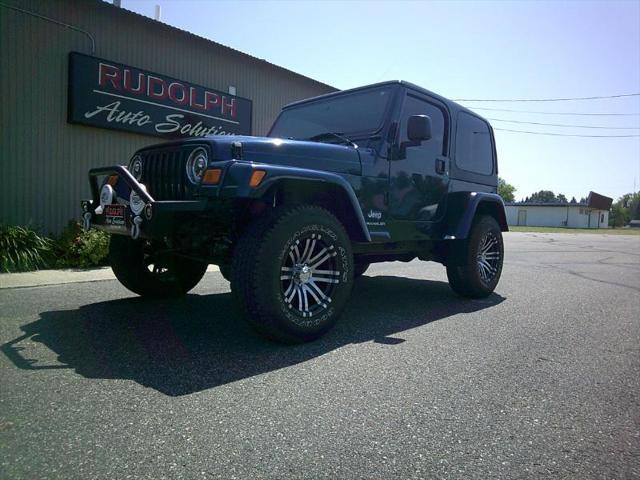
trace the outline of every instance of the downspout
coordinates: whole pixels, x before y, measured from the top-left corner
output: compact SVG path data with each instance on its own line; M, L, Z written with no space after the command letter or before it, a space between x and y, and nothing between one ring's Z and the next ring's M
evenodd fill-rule
M83 34L88 37L91 42L91 53L95 55L95 40L93 36L87 31L73 25L65 23L60 21L37 13L14 6L10 5L0 2L0 6L33 16L34 17L45 20L50 22L78 32Z

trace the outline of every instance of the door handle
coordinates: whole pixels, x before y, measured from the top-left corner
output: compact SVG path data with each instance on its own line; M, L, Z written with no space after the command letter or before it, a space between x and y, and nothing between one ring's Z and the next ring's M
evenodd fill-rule
M446 172L446 161L443 159L436 159L435 167L436 173L441 174L445 174Z

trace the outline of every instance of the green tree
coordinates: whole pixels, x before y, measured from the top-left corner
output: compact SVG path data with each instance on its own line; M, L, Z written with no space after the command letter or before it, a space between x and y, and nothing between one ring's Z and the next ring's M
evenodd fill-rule
M531 202L546 203L569 203L565 195L561 193L557 195L552 191L548 190L542 190L531 195L530 200Z
M499 177L498 180L498 194L502 197L503 201L508 202L515 202L515 196L516 188L512 185L508 183L504 179Z
M612 205L610 212L609 219L609 226L614 227L621 227L625 225L626 211L621 202L617 202Z
M556 203L557 201L556 196L553 191L542 190L531 195L530 200L531 202L548 203Z
M625 208L626 208L629 220L640 220L640 192L636 193L628 193L622 196L620 200Z
M613 227L621 227L627 224L632 220L636 220L640 219L640 193L627 193L621 197L612 205L609 218L609 225Z

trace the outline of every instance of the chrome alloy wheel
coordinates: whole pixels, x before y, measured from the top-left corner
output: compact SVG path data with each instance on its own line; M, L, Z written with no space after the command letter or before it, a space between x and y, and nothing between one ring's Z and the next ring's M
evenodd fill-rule
M327 243L323 240L322 235L314 233L309 237L296 240L291 246L282 266L280 279L283 298L288 307L303 317L311 317L327 309L332 300L331 298L336 284L340 282L341 273L338 269L336 258L337 253L333 245Z
M493 281L498 272L501 259L501 254L499 241L493 232L489 232L484 235L481 241L476 259L479 273L482 281L488 285Z

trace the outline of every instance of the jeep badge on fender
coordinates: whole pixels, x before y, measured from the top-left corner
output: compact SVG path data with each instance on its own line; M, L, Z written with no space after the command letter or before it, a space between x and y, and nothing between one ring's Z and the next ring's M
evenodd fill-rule
M290 343L305 342L321 336L335 324L348 301L354 282L373 262L431 260L445 265L451 289L463 296L475 298L490 296L500 279L504 255L502 234L507 228L503 202L497 194L497 161L493 130L486 120L456 103L407 82L393 81L320 96L285 106L266 137L216 136L182 140L147 147L135 152L128 166L116 165L89 170L93 198L82 202L84 225L111 232L110 252L111 266L120 283L141 296L161 298L186 294L201 280L209 264L217 264L229 283L243 317L259 332L272 340Z

